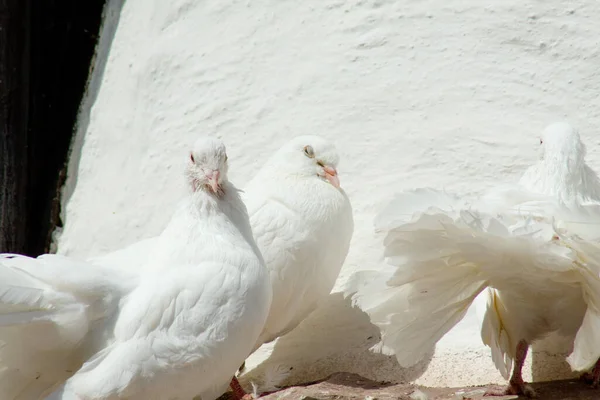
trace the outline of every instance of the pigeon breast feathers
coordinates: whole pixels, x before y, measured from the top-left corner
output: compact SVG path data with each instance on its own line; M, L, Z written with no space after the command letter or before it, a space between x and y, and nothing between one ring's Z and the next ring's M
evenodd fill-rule
M260 342L267 342L290 331L306 318L331 291L347 254L353 230L352 208L345 192L341 189L337 169L339 157L335 148L329 141L317 136L299 136L286 144L271 157L246 187L243 196L247 205L253 232L270 273L273 290L273 300L270 313Z

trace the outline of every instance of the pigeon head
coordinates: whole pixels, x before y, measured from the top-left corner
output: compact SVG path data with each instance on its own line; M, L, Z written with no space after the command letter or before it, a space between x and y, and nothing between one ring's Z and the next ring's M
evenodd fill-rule
M541 153L541 159L551 162L554 161L570 167L568 168L581 168L584 164L584 158L586 153L586 149L580 138L579 133L569 124L565 122L559 122L550 125L544 130L540 139L540 144L542 148Z
M337 165L339 161L339 157L334 145L323 138L316 136L300 136L295 138L281 148L276 155L277 163L277 169L281 172L288 173L293 175L320 179L329 183L336 188L340 188L340 182L337 173Z
M201 190L209 191L215 194L220 194L223 192L222 183L226 181L228 168L226 149L224 143L218 139L210 137L204 137L197 140L190 152L186 172L191 187L194 192Z
M583 201L600 201L600 182L597 175L585 162L586 148L581 140L578 131L566 122L559 122L550 125L544 130L540 138L540 161L528 168L520 180L520 184L531 191L556 197L559 201L567 204Z

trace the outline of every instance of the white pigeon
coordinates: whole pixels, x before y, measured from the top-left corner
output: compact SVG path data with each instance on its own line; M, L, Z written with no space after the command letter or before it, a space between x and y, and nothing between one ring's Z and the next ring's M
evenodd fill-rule
M353 233L353 217L351 204L340 184L337 172L339 157L334 145L319 136L300 136L292 140L273 155L244 189L243 198L247 206L253 232L270 274L273 290L273 300L267 321L257 343L257 347L291 331L314 310L331 291L347 255Z
M545 129L540 139L541 155L539 162L529 168L520 180L520 185L532 192L552 196L562 203L569 205L585 204L591 202L600 202L600 181L597 175L585 162L586 148L580 137L579 132L566 122L553 123Z
M521 189L509 190L504 209L497 203L489 208L484 201L499 198L496 192L471 204L457 197L429 189L400 194L376 219L376 227L386 233L384 243L386 259L389 265L360 287L353 299L382 330L382 347L394 350L401 365L410 366L421 360L440 338L461 320L477 295L489 287L485 318L482 324L482 340L492 349L492 357L499 371L508 379L510 368L514 365L509 387L501 392L491 390L488 394L536 394L523 382L521 371L529 345L550 332L576 336L573 351L568 360L574 370L583 371L592 368L600 356L600 260L596 246L577 237L579 225L556 220L556 216L543 214L545 210L558 211L563 218L579 215L584 202L597 201L600 187L596 176L583 160L585 149L577 133L568 124L556 124L546 129L541 140L543 151L542 160L526 172L521 182ZM599 214L592 212L595 220L600 222ZM596 384L600 374L595 370ZM488 208L494 212L479 212Z
M251 351L267 317L271 298L271 290L268 273L251 233L247 212L237 190L227 179L227 157L224 145L216 139L202 138L194 146L185 172L193 192L184 199L156 243L149 260L151 264L140 273L131 269L98 266L55 255L45 255L35 259L22 256L3 255L0 261L0 365L0 399L30 400L45 395L49 400L102 399L190 399L199 393L203 400L214 399L225 391L238 366Z
M333 144L318 136L300 136L293 139L276 152L245 187L242 196L247 207L254 236L271 276L273 299L267 322L253 350L291 331L314 310L332 290L348 252L353 232L353 216L350 202L340 183L337 171L339 156ZM149 238L118 251L90 260L93 264L109 265L125 268L137 268L144 265L145 258L152 258L147 255L155 245L157 238ZM235 377L232 382L232 388L236 397L241 398L245 393Z
M491 347L493 361L507 380L512 363L513 369L509 388L496 393L523 393L533 396L535 392L523 382L521 370L529 347L533 342L554 331L570 337L579 332L576 339L574 353L568 360L575 371L585 370L591 368L589 356L595 364L592 381L596 387L600 380L600 366L597 362L600 355L596 350L589 351L589 355L582 356L583 335L594 336L599 329L597 316L589 317L596 309L586 304L591 299L581 299L581 290L561 292L560 286L553 291L546 287L547 299L531 299L525 304L523 293L530 294L525 287L522 291L512 289L504 291L491 287L486 290L487 304L477 303L478 313L482 318L482 338L485 344ZM518 183L529 192L548 196L560 205L553 207L543 200L526 212L522 206L519 212L532 213L539 219L545 214L549 217L545 222L551 222L563 232L591 239L599 239L598 227L600 223L600 214L598 206L600 199L600 181L597 175L585 162L586 148L577 131L567 122L553 123L545 129L540 140L540 160L526 171ZM580 262L581 254L585 254L586 266L592 268L597 259L592 257L593 245L579 241L576 263ZM599 346L600 342L592 339L593 346ZM581 326L584 313L586 317Z
M351 204L340 184L337 172L339 157L333 144L318 136L301 136L293 139L274 154L245 188L243 198L247 206L254 235L270 273L273 292L273 299L267 321L254 349L291 331L313 311L331 292L348 252L353 232L353 216Z

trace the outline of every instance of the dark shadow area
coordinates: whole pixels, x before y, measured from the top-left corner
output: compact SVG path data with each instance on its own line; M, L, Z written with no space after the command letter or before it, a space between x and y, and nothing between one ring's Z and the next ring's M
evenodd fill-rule
M357 388L368 389L376 389L388 387L395 385L390 382L380 382L364 378L357 374L341 373L337 373L325 380L333 385L337 385Z
M276 400L280 399L293 400L362 400L367 399L390 400L412 400L418 398L426 398L430 400L446 400L467 399L477 400L488 399L506 400L511 399L528 399L527 397L519 396L484 397L482 394L486 388L493 385L470 387L436 388L418 386L413 384L381 384L365 379L359 375L346 373L337 373L323 381L307 386L292 386L260 398L266 400ZM558 381L531 384L537 394L537 399L548 400L595 400L600 398L599 389L594 389L589 385L577 380L562 380ZM219 398L219 400L230 400L234 397L228 392ZM411 396L417 390L421 391L425 397L419 397Z
M48 251L54 226L60 226L60 188L66 176L66 164L80 103L85 91L101 24L105 0L0 0L0 188L0 252L16 252L34 256Z
M0 0L0 169L0 251L22 252L26 250L26 226L29 220L27 213L27 187L28 136L30 69L30 22L31 18L30 1L24 0Z
M353 307L349 298L344 298L341 293L335 293L330 295L319 309L315 311L295 329L275 342L263 346L271 347L272 351L266 359L254 368L250 369L239 378L242 383L255 382L260 385L273 368L289 369L291 373L280 383L285 386L303 384L324 379L338 372L357 373L364 375L364 379L382 382L412 382L424 373L432 359L434 348L430 351L424 360L410 368L401 368L394 355L387 355L370 349L381 341L378 328L370 322L368 315L357 307ZM247 360L246 366L250 365L253 356ZM260 348L257 353L264 349Z

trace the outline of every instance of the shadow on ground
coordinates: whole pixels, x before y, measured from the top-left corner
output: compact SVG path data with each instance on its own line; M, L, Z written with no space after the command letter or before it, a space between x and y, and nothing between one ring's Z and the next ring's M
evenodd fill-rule
M258 352L246 361L247 371L240 377L240 381L245 388L250 388L249 382L261 384L271 368L275 367L290 371L288 377L276 384L286 386L313 382L327 377L339 371L347 371L351 373L358 373L371 379L380 379L396 383L413 381L420 377L426 369L433 355L432 348L423 361L410 368L401 368L394 355L387 355L369 350L380 341L379 330L370 321L368 316L358 308L353 307L349 298L344 298L341 293L335 293L330 295L324 303L295 329L275 342L262 346L271 350L260 357Z
M427 397L415 397L419 400L461 400L470 399L475 400L483 398L497 400L520 399L526 399L526 397L509 396L495 397L482 397L483 387L433 388L421 387L409 384L394 384L373 381L351 373L336 373L325 380L318 382L301 386L293 386L260 398L266 400L363 400L367 399L386 400L396 399L403 400L411 400L410 395L419 389ZM546 400L595 400L600 398L600 389L593 389L582 381L576 380L544 382L531 384L538 394L537 399ZM231 400L230 394L225 394L218 400Z

